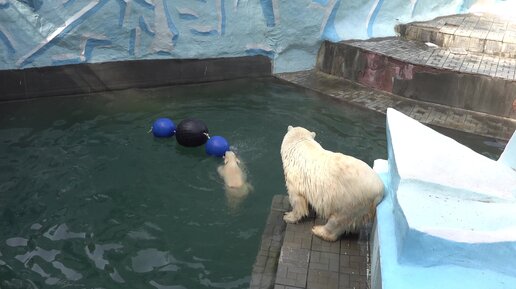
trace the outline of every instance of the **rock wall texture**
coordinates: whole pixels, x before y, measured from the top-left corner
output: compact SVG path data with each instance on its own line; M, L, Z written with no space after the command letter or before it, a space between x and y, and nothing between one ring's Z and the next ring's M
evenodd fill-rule
M275 73L314 68L317 51L322 40L334 41L394 35L394 25L401 22L430 19L442 15L465 12L477 2L485 2L485 0L367 0L346 1L339 0L125 0L0 0L0 70L60 65L67 64L146 59L199 58L230 57L252 55L265 55L273 60Z

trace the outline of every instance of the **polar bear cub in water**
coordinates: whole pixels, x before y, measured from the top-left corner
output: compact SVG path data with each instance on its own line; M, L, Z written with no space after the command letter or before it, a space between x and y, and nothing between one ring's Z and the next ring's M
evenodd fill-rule
M329 221L323 226L314 226L312 232L317 236L328 241L336 241L343 232L355 232L372 218L375 212L376 206L381 200L383 196L383 184L380 178L369 165L362 161L350 156L325 150L315 139L315 133L300 127L289 126L281 146L281 154L286 184L292 211L285 214L284 220L289 223L297 222L309 213L307 204L310 204L319 216Z
M229 207L236 208L241 201L246 197L252 188L252 187L247 181L247 177L243 169L242 169L240 161L237 157L234 152L230 151L226 151L224 158L224 164L218 167L218 172L222 179L224 180L226 192L226 195Z

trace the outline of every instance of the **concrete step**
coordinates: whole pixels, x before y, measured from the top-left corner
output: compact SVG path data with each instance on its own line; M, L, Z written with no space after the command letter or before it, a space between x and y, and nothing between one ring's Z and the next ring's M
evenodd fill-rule
M433 48L419 42L409 41L395 37L371 39L363 41L359 40L346 41L337 43L324 42L320 48L317 63L317 70L335 76L353 81L363 85L415 100L439 104L472 111L485 113L505 118L516 119L516 59L469 52L459 52L442 48Z
M432 20L423 22L414 22L396 25L395 29L401 38L421 42L430 42L444 48L452 48L467 51L514 58L516 57L516 19L506 19L495 15L485 14L463 14L459 15L453 15L436 18Z

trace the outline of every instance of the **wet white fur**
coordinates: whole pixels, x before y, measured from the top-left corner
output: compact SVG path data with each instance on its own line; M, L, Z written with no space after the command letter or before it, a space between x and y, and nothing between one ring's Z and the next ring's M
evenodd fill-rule
M335 241L343 232L355 232L370 220L374 214L376 206L381 200L383 196L383 183L375 172L364 162L353 157L325 150L319 143L314 140L315 134L301 127L289 127L281 146L281 154L288 193L293 210L285 214L284 218L286 222L293 223L297 222L308 214L308 204L310 204L318 215L329 221L323 226L314 226L312 232L319 237L329 241Z
M224 179L227 200L230 208L235 209L245 198L249 193L252 188L250 184L247 182L247 178L245 173L241 166L240 160L236 156L232 151L226 151L224 158L224 165L218 166L218 174Z

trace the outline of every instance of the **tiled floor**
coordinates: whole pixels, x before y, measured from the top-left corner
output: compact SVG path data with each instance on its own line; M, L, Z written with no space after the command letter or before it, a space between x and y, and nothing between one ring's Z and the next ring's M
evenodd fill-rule
M516 58L509 58L454 49L433 48L429 47L424 44L411 41L406 41L399 38L384 38L367 41L346 41L346 44L354 46L388 56L401 61L420 65L424 65L436 68L441 68L460 71L466 73L474 73L511 80L516 80Z
M436 18L432 20L423 22L414 22L400 25L396 28L401 34L402 38L413 40L420 42L431 42L445 48L461 48L466 51L482 53L494 55L501 55L507 57L516 57L516 18L504 18L496 15L488 14L461 14L459 15L452 15Z
M365 87L349 81L323 73L311 70L300 72L277 74L276 77L305 88L331 96L353 104L361 106L381 113L385 113L388 106L394 108L423 123L448 128L499 139L508 140L516 129L516 120L486 114L442 105L413 100Z
M360 235L344 235L338 242L326 242L312 235L311 229L314 224L321 224L322 220L311 216L297 224L290 224L284 225L283 239L279 258L276 258L276 271L273 277L269 278L270 274L264 270L265 266L262 257L268 246L269 232L274 231L279 223L285 224L282 219L283 213L288 210L288 197L284 195L278 195L273 198L273 203L262 241L262 246L254 267L250 289L263 289L267 288L282 289L367 289L368 257L368 236L364 232Z

